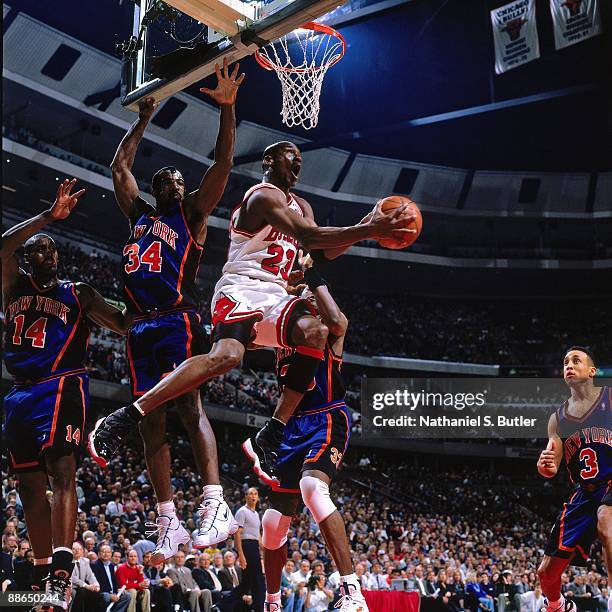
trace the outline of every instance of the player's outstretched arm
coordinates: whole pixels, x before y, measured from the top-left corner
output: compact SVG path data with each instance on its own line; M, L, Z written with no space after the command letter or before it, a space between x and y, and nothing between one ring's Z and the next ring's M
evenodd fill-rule
M190 194L186 200L187 214L199 214L207 217L214 209L222 197L233 163L233 158L235 139L235 103L238 90L245 77L244 72L238 76L239 64L236 64L230 74L227 58L224 58L222 70L217 63L214 69L217 77L217 87L213 90L201 87L200 91L209 95L220 107L220 119L219 130L214 151L214 161L205 174L198 189Z
M9 294L13 284L17 279L19 271L18 261L14 254L25 242L48 224L54 221L64 219L68 217L77 203L79 198L85 193L85 188L71 194L76 182L76 178L71 180L65 179L58 187L56 198L51 208L38 215L20 223L6 231L2 236L2 246L0 250L0 256L2 260L3 295Z
M347 245L339 247L330 248L320 251L320 256L324 257L323 261L330 261L337 258L348 250L351 245ZM304 212L305 219L312 219L311 227L317 225L314 218L314 213L310 204L304 199L294 195L294 196L298 201ZM373 211L369 213L359 221L358 226L370 221L373 215ZM318 261L319 257L315 257L315 253L311 253L311 256Z
M326 283L322 278L316 269L311 258L308 254L304 256L301 250L298 253L298 264L304 274L304 279L313 293L323 322L327 326L329 333L337 339L342 340L346 333L348 326L348 320L332 296Z
M139 211L139 188L136 180L131 171L139 144L150 120L158 105L153 98L149 97L139 103L139 117L130 128L119 144L111 165L112 178L116 200L123 214L130 220L134 220Z
M107 302L102 295L89 285L85 283L77 283L76 287L79 299L85 315L96 324L111 330L121 335L126 335L131 323L131 317L124 311Z
M261 218L264 222L293 237L307 250L320 249L329 249L344 246L349 246L365 239L375 239L391 237L401 239L407 233L411 233L415 230L404 227L414 216L405 214L405 206L399 207L389 214L382 213L381 204L377 204L371 219L365 223L347 227L318 227L310 219L306 219L288 208L283 195L276 190L266 189L260 189L251 196L247 205L250 213L257 217Z
M537 464L538 471L544 478L553 478L557 473L563 457L563 446L562 441L557 431L557 417L555 412L550 417L548 424L548 432L549 440L546 449L541 452Z

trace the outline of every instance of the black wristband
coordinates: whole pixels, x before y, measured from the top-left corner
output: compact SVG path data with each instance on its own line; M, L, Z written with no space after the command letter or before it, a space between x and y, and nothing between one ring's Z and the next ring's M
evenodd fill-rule
M331 261L325 256L325 254L323 250L318 249L310 251L310 256L315 264L320 268L326 264L327 264Z
M309 268L304 271L304 280L312 292L318 287L323 285L327 285L327 283L323 277L319 273L317 269L314 266Z

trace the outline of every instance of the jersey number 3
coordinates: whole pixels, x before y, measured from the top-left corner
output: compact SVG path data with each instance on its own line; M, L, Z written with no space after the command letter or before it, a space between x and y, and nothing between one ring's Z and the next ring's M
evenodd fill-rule
M40 317L25 330L24 338L32 340L32 347L37 348L45 348L46 332L47 317ZM22 333L25 321L25 317L22 313L14 317L15 325L15 329L13 337L13 345L21 346L22 342Z
M161 272L162 268L161 241L154 241L147 247L141 255L139 255L139 245L135 243L124 246L123 255L128 257L128 261L124 266L125 271L128 275L138 270L142 264L148 265L150 272Z
M583 479L591 479L598 475L599 471L596 452L591 448L586 447L581 450L579 456L579 460L584 462L585 467L580 472L580 477Z

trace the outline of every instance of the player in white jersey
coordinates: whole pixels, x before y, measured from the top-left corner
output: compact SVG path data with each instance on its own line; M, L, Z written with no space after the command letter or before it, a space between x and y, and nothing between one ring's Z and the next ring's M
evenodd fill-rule
M90 445L107 461L115 454L125 437L143 417L164 403L239 365L250 342L269 347L290 346L296 350L286 375L284 389L273 417L252 441L250 448L259 478L269 483L277 481L275 471L276 452L285 426L312 380L323 353L328 331L325 325L315 317L308 301L287 295L286 288L299 245L316 257L333 259L357 241L391 237L402 238L411 230L406 227L413 218L401 207L388 214L383 213L380 204L357 225L341 228L316 226L310 204L290 191L298 180L302 162L299 148L291 142L280 142L267 147L263 157L264 180L247 191L243 200L231 215L230 248L223 274L216 286L212 303L213 317L213 346L210 353L189 358L135 402L112 413L99 423L90 437Z

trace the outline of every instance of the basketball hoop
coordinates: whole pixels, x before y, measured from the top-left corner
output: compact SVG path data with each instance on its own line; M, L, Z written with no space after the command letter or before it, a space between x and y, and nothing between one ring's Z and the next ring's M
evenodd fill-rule
M342 35L331 27L315 22L307 22L298 29L262 47L255 52L255 59L264 69L275 71L281 83L283 99L283 104L281 113L283 123L289 127L300 125L305 129L311 129L317 125L320 106L319 101L323 80L328 69L342 58L346 49L346 42Z

